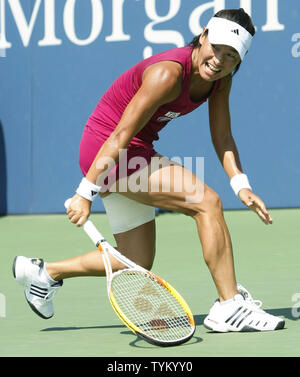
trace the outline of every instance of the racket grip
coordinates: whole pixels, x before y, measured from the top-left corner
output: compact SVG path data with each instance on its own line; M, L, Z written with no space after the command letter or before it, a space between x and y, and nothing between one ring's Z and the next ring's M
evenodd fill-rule
M70 204L72 199L70 198L66 200L64 204L64 205L67 210Z
M90 220L88 220L83 224L83 228L84 230L96 246L97 246L99 242L103 240L103 238L101 234Z
M88 220L83 224L83 228L92 241L96 246L100 242L98 241L102 241L103 237L96 227L94 225L90 220ZM66 209L68 208L70 204L72 199L70 198L65 201L64 205Z

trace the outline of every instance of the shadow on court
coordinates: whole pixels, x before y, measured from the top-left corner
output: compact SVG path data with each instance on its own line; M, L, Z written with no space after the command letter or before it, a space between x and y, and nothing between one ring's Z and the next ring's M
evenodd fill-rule
M112 325L110 326L82 326L78 327L74 326L68 327L58 327L46 328L39 331L45 332L58 331L70 331L92 329L98 329L117 328L127 328L123 325Z
M157 346L148 343L141 338L135 335L130 331L124 325L120 324L121 325L114 325L92 326L79 326L57 327L51 327L42 329L39 331L46 332L50 332L73 331L83 330L98 329L122 329L120 332L121 335L133 335L133 340L128 343L129 346L135 348L144 349L157 348ZM295 321L300 319L300 311L299 316L293 315L293 308L289 307L290 308L285 308L267 309L266 312L273 315L282 317L289 320ZM190 340L182 344L174 347L186 347L197 344L203 342L203 339L199 337L194 335ZM197 327L203 326L203 321L207 314L198 314L194 315L195 323ZM283 330L287 330L286 326ZM207 333L215 333L209 331Z
M293 308L289 307L291 308L286 308L270 309L266 309L265 311L270 314L277 316L283 317L286 319L288 319L294 321L300 320L300 309L298 310L298 314L297 316L293 315Z
M7 213L7 178L6 159L6 155L4 139L3 128L1 121L0 122L0 216L6 215Z
M199 326L203 324L204 318L208 315L206 314L200 314L198 315L194 315L194 318L196 326Z
M115 325L93 326L80 326L58 327L54 327L46 328L39 331L45 332L64 331L70 331L96 329L120 328L126 329L125 325L119 324L121 325ZM266 309L265 311L270 314L283 317L286 319L294 321L300 320L300 309L299 312L299 316L293 315L293 308L290 307L288 308ZM196 326L200 326L203 325L204 318L208 315L206 314L199 314L194 316ZM123 334L131 334L130 330L122 333Z
M151 345L142 339L138 337L136 337L133 341L128 344L133 347L142 348L146 349L152 347L157 347L159 346ZM189 346L194 344L199 343L203 341L203 339L199 337L193 336L192 338L185 343L175 346L173 347L180 347ZM125 335L132 334L132 333L128 331L120 333L123 334L127 334ZM170 348L172 348L172 346L167 347Z
M78 330L95 329L99 329L118 328L122 328L126 329L125 325L119 324L121 325L113 325L93 326L79 326L59 327L48 327L50 328L41 329L40 331L44 332L59 331L74 331ZM204 324L203 323L203 321L207 314L202 314L198 315L194 315L195 322L196 326ZM128 331L126 333L129 334L132 332ZM123 333L125 334L125 332L121 332Z
M118 328L127 328L125 327L127 326L119 324L121 325L92 326L79 326L59 327L52 327L39 330L43 332L66 331L70 331L95 329L99 329ZM203 323L203 321L206 315L195 315L194 317L196 326L204 324ZM128 331L126 333L129 334L132 332ZM125 334L125 332L121 332L123 333Z
M82 326L78 327L74 326L68 327L58 327L46 328L39 331L45 332L66 331L71 331L91 329L97 329L118 328L127 328L123 325L112 325L110 326ZM140 338L137 336L135 336L134 340L129 343L130 347L144 348L155 347L157 346L150 345L144 340ZM182 346L189 345L199 343L203 341L203 339L199 337L193 336L189 341L178 346ZM134 335L131 331L127 330L128 331L123 331L119 334L124 335Z

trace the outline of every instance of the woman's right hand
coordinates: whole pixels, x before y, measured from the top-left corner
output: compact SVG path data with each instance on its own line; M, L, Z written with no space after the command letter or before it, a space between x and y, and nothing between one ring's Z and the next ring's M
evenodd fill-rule
M89 216L90 215L91 201L88 200L77 194L75 194L72 198L71 202L67 210L68 217L72 223L76 224L77 226L81 226L85 223Z

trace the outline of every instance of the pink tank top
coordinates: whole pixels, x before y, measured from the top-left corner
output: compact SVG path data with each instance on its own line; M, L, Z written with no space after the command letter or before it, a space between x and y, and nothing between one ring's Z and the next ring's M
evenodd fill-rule
M102 97L87 122L88 127L96 133L102 136L108 137L117 125L126 107L141 85L143 72L149 66L157 62L170 60L178 62L183 66L182 89L178 98L173 101L162 106L157 110L150 120L136 136L132 140L130 144L144 146L152 146L152 142L159 139L158 133L164 127L173 119L191 112L203 103L207 101L207 97L198 102L194 102L190 99L189 90L191 71L191 56L193 48L189 45L181 48L175 48L155 55L140 62L125 72L116 80L112 84ZM210 95L218 88L221 80L217 80L212 88Z

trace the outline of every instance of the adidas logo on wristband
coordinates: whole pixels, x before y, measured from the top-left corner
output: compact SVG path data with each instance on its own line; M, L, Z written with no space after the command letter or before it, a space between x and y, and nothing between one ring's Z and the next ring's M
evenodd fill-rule
M76 191L77 194L81 196L90 201L93 201L97 196L101 188L101 186L98 186L89 181L84 177L78 187Z

